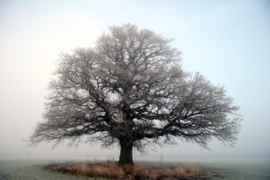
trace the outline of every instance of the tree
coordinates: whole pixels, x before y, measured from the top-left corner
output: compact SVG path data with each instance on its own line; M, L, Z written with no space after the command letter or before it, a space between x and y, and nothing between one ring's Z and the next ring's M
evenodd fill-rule
M70 140L70 145L79 144L81 137L86 135L89 143L101 142L103 147L107 148L114 145L120 145L119 164L133 164L132 152L134 147L141 152L145 152L147 147L157 144L173 144L175 137L183 140L197 143L207 149L207 143L214 137L224 144L234 145L240 126L241 115L236 114L238 107L233 105L233 99L227 96L224 87L212 85L207 79L198 73L194 75L183 71L180 64L180 51L170 46L171 39L167 39L149 30L138 30L136 26L128 24L119 27L111 26L108 34L103 33L97 41L95 48L86 49L82 48L74 50L72 54L62 54L58 68L55 73L56 78L49 83L50 94L47 98L46 109L44 116L44 122L38 123L30 139L31 145L36 145L42 142L54 141L55 145L66 139Z

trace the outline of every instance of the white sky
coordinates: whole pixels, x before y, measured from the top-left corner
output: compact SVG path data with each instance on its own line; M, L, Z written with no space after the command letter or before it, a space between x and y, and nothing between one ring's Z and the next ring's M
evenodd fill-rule
M229 95L235 99L235 104L241 107L239 113L244 116L238 142L235 148L225 147L215 140L209 144L211 151L203 150L197 145L180 142L178 146L169 146L162 148L158 147L156 152L149 151L149 156L153 156L163 154L165 158L169 156L183 155L200 156L270 156L270 150L270 45L270 2L261 0L248 1L212 0L192 0L188 1L174 0L165 1L159 0L113 0L107 1L103 0L89 1L83 0L75 1L58 1L52 0L36 1L24 0L20 1L8 0L0 0L0 138L0 154L27 154L30 150L31 154L54 154L104 156L119 156L119 148L111 150L100 150L100 146L91 147L83 144L76 148L67 149L65 145L52 150L50 144L41 146L37 148L27 148L22 139L28 139L37 122L42 121L42 115L44 108L45 97L48 93L45 88L52 77L52 72L56 67L55 63L61 52L68 52L79 47L93 47L97 38L103 31L108 31L108 26L129 23L137 25L141 29L147 28L167 38L176 38L172 45L183 52L182 63L185 71L198 72L208 77L211 83L225 85Z

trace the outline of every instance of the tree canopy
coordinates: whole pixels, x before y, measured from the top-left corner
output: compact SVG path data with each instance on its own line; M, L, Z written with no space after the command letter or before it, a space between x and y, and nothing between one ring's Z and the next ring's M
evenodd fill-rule
M154 144L174 144L174 138L197 143L207 149L207 143L214 137L224 144L234 145L240 126L241 116L236 113L239 108L233 104L233 99L227 96L224 87L211 84L206 78L198 73L193 74L183 71L181 67L181 52L169 45L173 40L164 38L147 29L139 30L135 25L125 24L121 26L113 26L109 28L109 33L103 33L98 39L94 48L79 48L70 53L62 54L60 58L58 68L55 72L55 78L50 82L49 87L50 94L47 98L46 109L43 122L38 123L30 139L33 146L41 142L49 142L54 141L56 144L66 139L70 140L70 144L77 144L83 135L88 137L88 143L101 142L104 147L119 145L121 150L119 163L123 164L132 163L132 151L133 147L142 152L148 147Z

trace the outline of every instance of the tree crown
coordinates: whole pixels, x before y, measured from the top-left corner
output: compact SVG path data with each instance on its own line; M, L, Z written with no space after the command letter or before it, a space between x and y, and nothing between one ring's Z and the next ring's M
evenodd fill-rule
M180 64L180 56L181 52L169 45L172 39L166 39L149 30L139 30L135 25L125 24L119 27L115 26L110 27L110 33L101 35L97 40L96 47L87 49L83 48L76 49L72 54L62 54L58 68L55 73L56 78L49 83L50 94L47 98L46 109L44 116L45 121L38 124L30 140L33 146L44 141L55 141L56 144L65 139L70 139L72 145L84 135L89 137L88 142L100 141L105 148L115 144L126 145L132 145L142 152L150 143L157 144L174 144L174 137L178 137L184 140L197 143L203 147L207 148L207 144L213 136L225 144L233 145L236 140L236 136L239 130L241 117L236 113L239 108L233 104L233 99L227 96L224 87L212 85L207 79L198 73L194 75L183 71Z

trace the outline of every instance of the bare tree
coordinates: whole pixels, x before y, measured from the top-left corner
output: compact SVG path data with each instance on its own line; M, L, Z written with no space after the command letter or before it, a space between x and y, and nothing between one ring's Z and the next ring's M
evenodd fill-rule
M70 140L70 145L77 144L85 134L88 138L88 142L92 143L100 141L105 148L114 145L119 145L121 149L119 161L120 164L133 164L132 151L134 147L141 152L145 151L147 147L157 144L174 144L174 137L197 143L207 149L207 144L214 136L223 144L234 145L239 129L241 117L236 112L239 108L233 105L233 99L227 96L224 87L215 86L198 73L194 75L182 71L180 63L180 51L168 45L173 39L166 39L149 30L138 30L136 26L125 23L122 27L111 26L109 34L103 34L97 41L95 49L77 49L71 54L62 54L58 68L55 73L56 78L50 82L49 87L50 93L44 116L45 121L38 124L30 139L33 146L42 142L49 142L53 141L57 144L66 139Z

